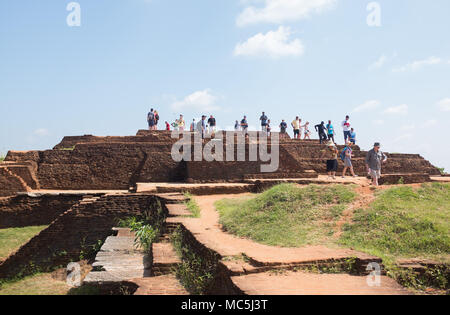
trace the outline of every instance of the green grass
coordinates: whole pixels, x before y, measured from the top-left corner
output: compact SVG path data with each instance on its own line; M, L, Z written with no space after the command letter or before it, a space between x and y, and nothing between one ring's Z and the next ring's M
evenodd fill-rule
M352 186L339 185L325 186L310 185L304 188L299 187L293 184L283 184L274 187L250 199L225 199L215 203L221 217L220 222L226 230L236 235L252 239L260 243L276 246L291 247L298 247L311 244L321 244L328 241L333 234L335 226L347 204L354 200L356 195Z
M4 283L0 287L0 295L64 295L69 292L70 288L64 281L53 279L51 273L45 273L43 274L36 274L22 279L17 281Z
M45 228L47 226L29 226L31 227L17 228L0 229L0 261L5 259L12 253Z
M188 199L185 203L186 206L191 213L193 218L200 218L200 212L201 212L200 208L193 197L190 193L184 193L185 197Z
M4 156L0 156L0 162L3 162L5 158Z
M344 233L340 241L341 244L381 257L385 263L391 263L400 258L425 258L432 259L442 262L449 262L450 246L450 184L433 183L422 185L418 190L408 186L396 187L378 193L375 202L367 209L361 209L356 212L352 224L344 226Z

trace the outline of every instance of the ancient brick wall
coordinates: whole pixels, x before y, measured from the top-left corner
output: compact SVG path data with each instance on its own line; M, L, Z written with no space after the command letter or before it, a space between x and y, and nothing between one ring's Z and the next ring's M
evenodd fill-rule
M4 167L0 167L0 197L3 197L15 195L18 192L26 191L26 188L23 182L18 177L13 175L8 169Z
M119 220L130 216L143 214L144 211L156 216L159 210L156 196L141 194L129 194L127 195L106 195L95 201L78 203L61 215L47 228L42 231L23 246L0 265L0 278L10 278L20 274L25 275L38 271L47 271L59 266L65 266L72 261L79 261L82 253L86 255L97 243L105 240L111 233L112 228L117 224Z
M0 200L0 229L6 228L31 226L48 225L60 215L82 199L82 195L46 195L34 197L27 195L19 195L17 196L1 199Z
M177 140L171 138L170 132L141 130L137 136L121 137L96 137L92 136L66 137L57 147L71 147L71 150L57 150L21 152L9 152L6 160L18 163L15 173L26 184L21 186L19 181L6 172L0 173L0 195L7 196L19 191L27 191L27 186L33 189L92 189L125 190L135 186L135 182L181 182L187 179L200 182L238 181L261 173L260 166L268 163L250 162L247 154L246 162L198 162L192 161L177 163L171 157L172 144ZM297 177L311 170L323 175L326 171L326 160L321 157L326 145L319 145L318 140L302 141L285 139L280 142L280 163L277 173L282 177L292 174ZM436 168L420 156L411 154L392 154L383 169L383 173L426 173L432 175L440 175ZM357 174L365 176L366 172L364 159L367 153L355 146L353 163ZM343 163L339 159L339 172L343 167ZM268 177L273 178L275 173L270 173ZM248 153L248 142L245 149ZM190 134L191 140L194 134Z
M37 176L42 187L49 189L127 189L134 185L136 181L155 182L177 181L177 176L180 165L172 160L170 153L171 144L141 143L101 143L99 144L79 144L74 150L66 151L51 150L42 152L42 157Z

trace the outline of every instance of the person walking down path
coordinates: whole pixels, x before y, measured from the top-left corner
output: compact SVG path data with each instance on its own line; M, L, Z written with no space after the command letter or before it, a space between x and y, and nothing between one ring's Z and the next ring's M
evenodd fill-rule
M337 142L335 142L334 133L334 126L332 124L331 120L329 120L327 125L326 125L328 136L328 140L332 140L334 144L335 143Z
M379 180L381 177L381 172L382 164L386 162L387 161L387 157L380 149L381 145L378 142L374 144L374 148L367 153L366 159L365 161L368 173L371 177L372 179L372 183L375 187L379 185Z
M305 126L304 124L304 140L309 139L310 141L311 130L310 132L309 127L310 123L309 122L306 122Z
M149 128L149 130L153 130L155 125L155 116L153 108L152 108L148 114L147 116L147 120Z
M262 112L262 116L260 117L261 125L261 130L264 132L268 131L267 130L268 121L268 117L265 114L265 112Z
M298 116L297 116L295 120L292 121L291 125L293 128L294 135L294 139L301 139L300 130L300 122L301 122Z
M247 118L245 115L241 121L240 126L241 126L241 130L246 134L248 133L248 125Z
M216 120L213 115L211 115L208 120L209 130L207 131L211 134L215 133L216 131Z
M346 119L342 122L342 126L344 134L344 139L345 143L350 139L351 127L350 120L349 122L350 118L349 116L346 116Z
M352 142L355 146L356 142L356 131L355 133L354 128L351 128L350 135L350 142Z
M336 173L338 169L338 161L337 159L339 152L335 144L331 141L327 144L327 148L324 153L327 159L326 164L327 174L328 172L328 178L336 179ZM324 158L324 156L321 157Z
M321 144L327 141L326 130L325 124L322 120L321 124L315 126L315 130L318 132L320 140L320 144Z
M344 163L344 167L343 171L342 178L345 178L346 174L348 169L350 169L351 174L353 177L357 177L359 176L355 175L354 170L352 163L352 154L353 152L351 146L352 148L352 143L350 142L348 142L345 147L341 153L341 159Z

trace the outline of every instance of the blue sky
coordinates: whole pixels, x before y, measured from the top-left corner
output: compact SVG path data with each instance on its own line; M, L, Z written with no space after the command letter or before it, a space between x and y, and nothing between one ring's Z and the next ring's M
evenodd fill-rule
M376 141L381 141L385 151L419 153L437 165L450 170L450 149L447 128L450 112L450 43L448 39L450 2L446 0L385 0L377 2L381 9L381 27L370 27L367 22L369 0L79 0L81 11L81 27L69 27L66 22L68 0L5 0L0 2L0 151L50 148L65 135L129 135L146 126L146 114L151 107L158 108L162 121L173 121L180 112L189 120L202 114L214 113L221 128L228 128L245 114L249 117L250 125L257 127L260 114L263 109L277 126L283 118L289 122L297 115L313 124L330 119L336 124L339 142L343 142L339 123L350 113L361 146L366 150Z

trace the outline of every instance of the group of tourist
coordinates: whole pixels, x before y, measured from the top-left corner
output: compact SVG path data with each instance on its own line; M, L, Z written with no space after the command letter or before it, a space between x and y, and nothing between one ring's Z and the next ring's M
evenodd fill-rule
M351 126L350 121L350 117L347 116L341 125L344 133L345 147L340 153L337 147L335 139L335 129L330 119L326 125L324 121L314 127L319 136L320 144L327 143L327 149L322 157L327 157L326 167L329 178L336 179L336 173L338 169L338 155L344 164L342 176L344 179L348 170L353 177L357 177L352 164L353 151L352 146L356 144L356 132ZM387 157L380 149L380 143L374 143L374 148L368 152L365 162L368 174L371 176L373 185L378 186L378 181L381 176L381 164L387 161ZM190 125L189 131L193 132L196 131L202 134L202 139L207 134L215 134L217 123L215 118L212 114L207 120L207 115L203 115L198 123L194 118ZM294 139L310 139L311 133L309 129L310 123L302 124L302 120L298 115L291 123L294 135ZM177 131L181 132L186 130L186 123L182 114L178 119L170 125L166 120L166 130L170 131L172 126ZM157 130L159 116L157 110L151 109L147 117L149 128L151 130ZM272 129L270 120L264 111L259 119L261 123L261 130L269 135ZM246 115L240 122L236 120L234 128L236 132L240 131L247 134L249 126ZM281 135L287 134L288 126L284 118L279 126Z

